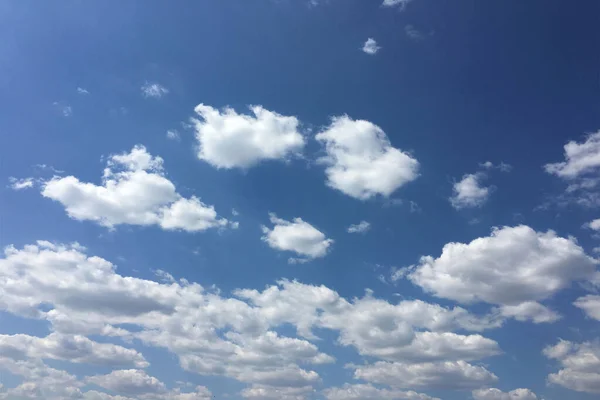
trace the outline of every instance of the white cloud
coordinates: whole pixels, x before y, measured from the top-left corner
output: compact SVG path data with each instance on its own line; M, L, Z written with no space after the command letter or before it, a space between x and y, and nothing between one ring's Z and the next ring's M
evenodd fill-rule
M262 238L271 248L282 251L291 251L307 259L311 259L324 257L327 253L334 240L326 237L325 234L300 218L295 218L291 222L279 218L274 214L270 214L270 222L275 226L271 229L262 225L262 230L264 235Z
M180 141L181 139L179 132L176 130L167 130L166 136L168 140Z
M425 38L425 36L422 32L417 29L412 25L411 26L410 24L405 26L405 32L408 37L413 40L417 41L421 40Z
M305 400L314 390L311 386L303 387L283 387L285 388L262 385L255 385L243 390L241 394L245 399L254 400Z
M583 310L586 314L589 317L600 321L600 296L596 295L586 295L588 296L581 297L576 300L574 304L577 307Z
M509 392L502 392L501 390L494 388L489 388L483 389L476 390L472 393L474 400L536 400L539 398L531 390L522 388L513 390Z
M22 334L12 335L0 335L0 355L20 355L24 357L31 358L65 360L76 363L82 363L113 366L135 366L142 369L149 365L142 355L134 350L125 348L117 345L95 342L81 335L66 335L58 333L53 333L45 338L41 338Z
M82 182L74 176L55 177L43 184L42 195L61 203L70 217L77 220L89 220L111 229L122 224L138 225L142 226L157 225L166 230L182 230L190 232L202 231L210 228L225 227L231 223L225 219L218 217L214 207L203 203L196 197L185 198L176 192L175 186L165 175L163 169L163 159L149 154L144 146L137 145L128 153L113 155L109 158L103 174L101 186L86 182Z
M585 224L584 227L587 228L597 231L599 231L600 229L600 218L590 221L590 222Z
M348 233L365 233L369 231L372 225L368 222L363 220L359 223L350 225L347 230Z
M424 394L409 391L405 391L384 389L380 389L370 384L346 384L342 387L336 388L331 388L324 390L324 394L327 400L441 400Z
M381 48L377 43L375 39L371 38L368 38L364 44L362 48L362 51L367 54L371 55L375 55Z
M580 344L561 340L554 346L550 346L544 349L543 354L550 359L556 359L561 365L563 369L548 376L548 382L556 384L575 391L591 393L600 393L600 346L597 342L593 343L587 342Z
M419 162L407 153L392 146L384 131L378 126L368 121L362 120L353 120L347 116L341 116L332 118L332 124L316 135L316 139L325 146L327 155L319 160L326 164L327 185L357 199L366 200L379 195L387 197L403 185L414 180L418 177Z
M529 301L514 305L503 305L499 310L502 315L509 318L514 318L519 321L531 321L537 324L540 323L550 323L558 320L562 317L552 310L539 303L533 301Z
M564 147L564 153L565 161L561 162L546 164L543 168L549 173L565 179L573 179L589 173L597 171L600 167L600 131L595 133L588 135L585 141L581 143L573 141L568 142Z
M165 87L158 83L154 83L146 82L141 88L142 93L144 97L149 98L154 98L158 99L169 93L169 90Z
M319 351L313 329L327 329L338 335L339 344L356 348L360 354L402 363L382 363L402 371L404 386L416 379L408 370L440 386L449 377L455 378L455 386L466 387L475 381L490 379L484 370L469 365L464 361L489 357L499 352L497 343L480 335L462 335L451 330L483 330L499 326L500 321L490 317L478 317L459 307L449 308L416 300L407 300L394 304L375 298L368 292L365 297L348 301L327 287L282 281L261 291L244 289L235 291L232 297L222 296L217 290L208 290L197 284L175 279L165 271L157 272L165 281L160 282L119 275L112 263L99 257L87 256L81 245L63 245L40 241L19 249L9 246L0 260L0 309L22 317L48 321L54 333L47 338L27 339L28 347L11 355L27 359L30 364L43 357L95 364L143 367L145 361L139 353L116 345L91 343L87 336L96 335L109 340L140 340L145 346L165 349L176 356L184 370L202 375L225 376L250 385L243 393L248 398L300 399L310 394L322 379L310 366L334 362L332 357ZM85 382L93 382L109 390L144 400L165 399L192 399L195 394L177 393L140 370L125 370L88 378ZM78 393L85 383L65 376L56 390ZM274 329L288 325L294 327L299 337L289 337L276 333ZM22 374L24 381L49 388L40 376ZM147 165L156 161L152 159L124 157L133 165ZM30 370L29 364L8 364L0 361L0 367L12 371L18 368ZM93 393L83 398L103 400L107 397ZM76 347L71 343L74 335L78 338ZM34 389L30 384L19 390ZM56 399L70 398L62 393ZM151 388L158 391L140 394ZM53 398L47 394L37 398Z
M448 389L465 390L478 388L495 382L499 379L484 367L472 365L464 361L449 361L445 362L412 364L384 362L380 361L373 364L355 367L355 378L378 384L383 384L398 388L439 389Z
M77 87L77 89L76 89L78 94L85 95L89 94L89 91L86 89L81 87Z
M503 162L498 163L500 164L495 164L490 161L487 161L479 164L482 168L490 170L491 169L497 169L501 171L502 172L508 172L512 171L512 167L510 164Z
M249 107L254 115L238 114L233 108L226 108L221 111L207 105L199 104L194 110L201 118L194 120L199 147L198 152L198 158L207 162L217 168L248 168L267 160L285 160L301 152L305 144L305 138L299 130L300 121L295 117L282 115L268 110L260 106Z
M149 376L144 370L129 369L131 370L116 370L104 375L91 376L87 378L87 382L95 384L101 387L120 394L133 395L139 395L147 393L163 393L167 391L165 385L155 377Z
M488 187L483 187L481 182L486 176L482 174L467 174L462 177L462 179L453 185L453 194L449 200L454 208L459 209L482 206L488 199L491 189Z
M386 7L391 7L398 6L402 9L408 5L412 0L383 0L383 1L382 5Z
M424 256L407 276L411 281L433 295L465 303L483 302L505 306L503 312L519 319L553 320L551 312L539 305L531 303L549 298L557 292L570 286L571 282L590 277L596 269L597 261L586 255L583 249L571 238L561 238L554 231L538 232L527 226L521 225L514 227L494 228L490 236L478 238L467 244L461 243L446 243L439 258Z
M58 110L61 115L65 117L69 117L72 116L73 112L72 107L64 102L60 101L59 103L58 101L53 103L53 106Z
M29 188L32 188L34 185L34 181L32 177L20 179L13 177L9 177L9 181L10 183L9 187L14 190L21 190Z

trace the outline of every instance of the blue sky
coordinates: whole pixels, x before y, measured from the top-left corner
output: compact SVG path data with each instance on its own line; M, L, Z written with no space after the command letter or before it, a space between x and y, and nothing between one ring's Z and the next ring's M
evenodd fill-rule
M600 249L600 107L598 1L536 1L330 0L35 2L0 1L0 161L0 244L5 250L0 263L0 398L114 400L259 399L310 400L430 399L523 400L594 399L600 392L600 279L597 256Z

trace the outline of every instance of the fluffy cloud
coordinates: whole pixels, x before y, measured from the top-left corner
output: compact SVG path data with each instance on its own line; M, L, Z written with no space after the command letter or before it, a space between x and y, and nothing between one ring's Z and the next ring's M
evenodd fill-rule
M274 214L270 214L270 222L275 226L271 229L262 225L262 230L264 235L262 238L271 248L282 251L291 251L305 258L299 259L291 259L298 261L305 261L316 258L324 257L333 243L333 239L326 238L325 234L300 218L296 218L291 222L279 218Z
M372 55L376 54L381 48L377 43L375 39L371 38L368 38L366 42L364 44L362 48L362 51L367 54Z
M355 378L378 384L383 384L398 388L452 389L460 390L473 389L496 382L498 378L483 367L472 365L464 361L449 361L445 362L409 364L403 363L377 362L371 365L357 366L355 370Z
M600 344L596 343L585 342L580 344L562 340L555 345L545 348L543 353L546 357L559 361L563 369L548 376L548 382L555 384L580 392L595 393L600 393Z
M206 205L196 197L185 198L176 192L175 186L165 175L163 169L163 158L149 154L144 146L137 145L128 153L113 155L109 158L103 174L101 186L81 181L73 176L55 177L43 184L42 195L61 203L70 217L79 220L89 220L109 228L124 224L147 226L157 225L166 230L182 230L190 232L202 231L211 228L228 226L229 222L223 218L219 218L213 206Z
M562 317L552 310L539 303L533 301L529 301L514 305L503 305L499 310L502 315L509 318L514 318L519 321L525 321L529 320L535 323L547 323L554 322L560 319Z
M241 394L245 398L251 400L305 400L314 390L311 386L292 388L289 387L285 388L261 385L252 385L254 386L244 389Z
M488 187L482 187L481 182L485 175L481 174L467 174L459 181L453 185L453 194L449 200L454 208L459 209L482 206L487 200L490 194L491 189Z
M286 116L270 111L260 106L249 107L253 115L238 114L234 109L226 108L221 111L208 105L200 104L194 109L201 119L194 119L199 148L198 153L198 158L207 162L217 168L248 168L266 160L284 160L301 152L305 144L305 139L299 131L299 122L297 118L292 116Z
M583 249L571 238L561 238L554 231L538 232L527 226L523 226L494 228L490 236L478 238L467 244L461 243L449 243L445 245L439 258L424 256L407 276L411 281L434 295L464 303L484 302L504 306L503 312L519 319L536 319L540 322L553 320L552 313L543 306L533 303L550 297L559 291L570 286L571 282L589 277L595 272L597 261L586 255Z
M350 225L347 230L348 233L365 233L369 231L371 226L372 225L368 222L363 220L359 223Z
M154 98L158 99L169 93L169 90L165 87L158 83L154 83L146 82L141 88L142 95L147 98Z
M134 395L138 395L148 393L162 393L167 391L165 385L155 377L150 376L142 370L131 369L129 370L115 370L106 375L100 375L88 377L87 382L92 383L104 388L121 394Z
M355 384L353 385L347 384L342 387L325 389L324 394L327 400L441 400L424 394L409 391L392 390L384 389L380 389L370 384Z
M528 389L521 388L505 393L498 389L494 388L489 388L487 389L482 389L476 390L472 393L474 400L537 400L538 398L533 392Z
M407 153L391 146L390 142L385 133L380 127L368 121L362 120L353 120L347 116L334 117L331 124L324 130L316 135L316 139L325 146L326 156L319 160L326 165L327 185L357 199L366 200L379 195L388 196L405 184L414 180L418 177L419 162Z
M574 304L577 307L583 310L586 314L589 317L600 321L600 296L596 295L587 295L576 300Z
M130 365L143 368L149 365L142 355L134 350L111 344L98 343L80 335L68 335L53 333L45 338L41 338L22 334L12 335L0 335L0 356L9 356L23 358L31 358L65 360L76 363L82 363L111 366L126 366Z
M594 172L600 170L600 131L595 133L588 135L585 141L581 143L573 141L568 142L564 147L564 153L565 161L547 164L543 168L549 173L565 179L573 179L581 176L585 174Z
M31 188L34 186L34 182L33 178L27 178L19 179L14 177L10 177L9 180L10 184L9 186L11 189L19 191L24 189Z
M46 394L40 394L37 398L54 398L46 393L58 393L54 399L71 398L65 394L66 389L78 396L86 381L123 395L145 400L205 398L167 389L164 384L140 369L147 363L137 351L116 345L93 343L88 337L93 334L108 340L139 340L146 346L162 348L175 355L184 370L202 375L225 376L250 385L242 394L248 398L301 399L312 392L321 379L311 366L335 362L332 357L319 351L315 329L325 329L337 334L339 344L355 348L360 354L393 362L364 366L356 376L374 376L373 383L385 383L371 373L374 368L385 369L388 382L396 375L404 388L430 381L439 386L451 376L455 381L454 387L466 387L475 381L486 382L494 375L465 361L489 357L500 352L497 343L482 336L453 333L453 330L482 330L499 326L500 321L489 316L477 317L459 307L449 308L416 300L407 300L394 304L373 297L371 293L350 301L329 288L288 281L282 281L263 290L238 289L230 297L160 272L161 282L119 275L112 263L99 257L88 256L81 245L61 245L41 241L19 249L9 246L0 262L0 310L26 318L49 321L53 333L45 338L34 338L23 335L4 336L0 356L7 358L0 366L23 378L22 392L43 386ZM138 369L114 371L80 381L61 371L53 372L39 362L43 358L125 367L133 366ZM275 331L282 326L293 326L300 337L283 336ZM84 396L91 399L110 399L95 392ZM49 383L44 380L48 373L60 377ZM30 375L35 366L46 375Z

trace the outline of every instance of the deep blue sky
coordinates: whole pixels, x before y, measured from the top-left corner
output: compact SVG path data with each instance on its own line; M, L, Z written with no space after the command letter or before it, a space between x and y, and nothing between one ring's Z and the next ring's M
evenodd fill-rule
M581 141L600 128L600 2L589 0L571 2L554 0L454 1L414 0L405 7L382 7L378 0L323 0L313 7L303 0L137 1L6 1L0 2L0 181L6 182L0 194L0 245L20 247L42 239L58 243L80 242L88 253L118 264L118 274L156 280L152 270L160 269L208 288L215 284L226 297L236 288L262 289L282 278L329 287L347 299L362 297L368 287L377 297L395 304L401 298L422 300L447 306L458 305L451 299L435 297L407 280L390 282L391 269L417 264L422 255L439 257L446 242L466 242L489 235L492 227L524 224L540 232L555 230L560 237L574 236L589 256L599 241L584 224L598 217L597 209L553 202L565 192L565 181L544 171L543 165L564 160L563 147L569 140ZM108 156L130 151L135 144L143 144L152 155L163 157L166 174L185 198L195 194L228 219L239 221L239 228L195 233L124 224L112 230L91 222L68 218L63 205L40 195L40 187L17 191L9 188L9 177L48 180L54 173L33 166L42 163L98 186ZM331 116L345 115L374 122L386 132L392 146L409 153L420 162L419 177L386 197L378 196L363 202L325 185L324 165L315 162L325 151L312 137L330 123ZM481 334L498 342L504 354L471 363L485 366L500 378L494 386L506 391L527 387L546 400L596 398L592 395L545 383L547 375L560 368L542 355L542 349L561 338L578 343L598 338L600 325L571 304L587 292L578 283L543 302L564 317L551 325L509 320L501 327ZM288 162L266 161L248 169L218 169L198 159L194 128L185 125L200 102L218 109L228 106L243 114L251 104L298 119L308 139L303 155ZM288 221L299 216L335 241L327 255L304 264L287 264L288 253L276 251L261 240L261 225L269 225L269 211ZM205 385L220 399L225 393L235 399L246 385L224 377L207 377L179 370L176 356L161 349L133 343L152 365L146 371L172 387L177 379ZM376 360L358 355L355 348L336 345L336 334L323 329L319 350L337 358L336 364L315 367L322 380L316 391L354 381L345 364ZM484 205L457 210L448 201L455 183L465 175L484 171L480 162L509 163L513 171L488 170L484 184L494 187ZM0 319L0 333L44 336L53 329L48 323L5 312ZM82 376L105 373L111 370L50 360L47 364ZM414 389L447 400L471 398L470 391ZM158 83L170 91L160 98L145 98L139 89L146 83ZM366 235L349 235L345 229L363 219L372 225ZM372 56L360 51L367 38L375 38L381 50ZM461 305L474 312L488 312L490 304ZM417 40L406 35L407 24L423 35ZM95 340L129 346L120 340L93 336ZM178 130L181 141L166 139L169 130ZM295 336L295 330L281 325L279 334ZM8 376L5 387L15 386L18 381ZM411 201L419 207L411 212Z

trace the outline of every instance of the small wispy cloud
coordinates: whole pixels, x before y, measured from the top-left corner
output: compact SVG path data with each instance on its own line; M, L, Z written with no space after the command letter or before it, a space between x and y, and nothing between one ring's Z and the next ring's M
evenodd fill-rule
M9 186L11 189L19 191L19 190L23 190L28 188L32 188L34 184L34 182L33 178L27 178L19 179L14 177L10 177L9 180L10 184Z
M367 54L371 55L375 55L381 48L377 43L375 39L371 38L368 38L366 42L364 44L362 48L362 51Z
M425 35L420 31L414 27L415 26L409 24L405 26L405 32L407 36L413 40L417 40L415 41L421 40L425 38Z
M63 102L58 102L58 101L53 103L53 104L63 117L68 117L72 116L73 112L72 108L70 105L66 104Z
M348 227L347 230L348 233L365 233L369 231L372 225L368 222L364 220L357 224L353 224Z
M490 170L491 169L497 169L501 171L502 172L509 172L513 169L512 165L509 164L504 162L500 162L499 164L495 164L490 161L487 161L479 164L482 168Z
M383 6L388 7L400 7L400 9L404 9L412 0L384 0L382 4Z
M44 171L48 171L59 174L65 172L62 170L56 169L56 168L50 165L44 164L36 164L32 166L38 170Z
M165 87L158 83L154 83L146 82L141 88L142 93L144 97L149 98L160 98L165 95L169 93L169 90Z
M166 134L167 139L176 141L180 141L180 135L178 131L176 130L168 130Z
M77 93L82 95L86 95L90 93L89 92L87 89L81 87L77 87Z

